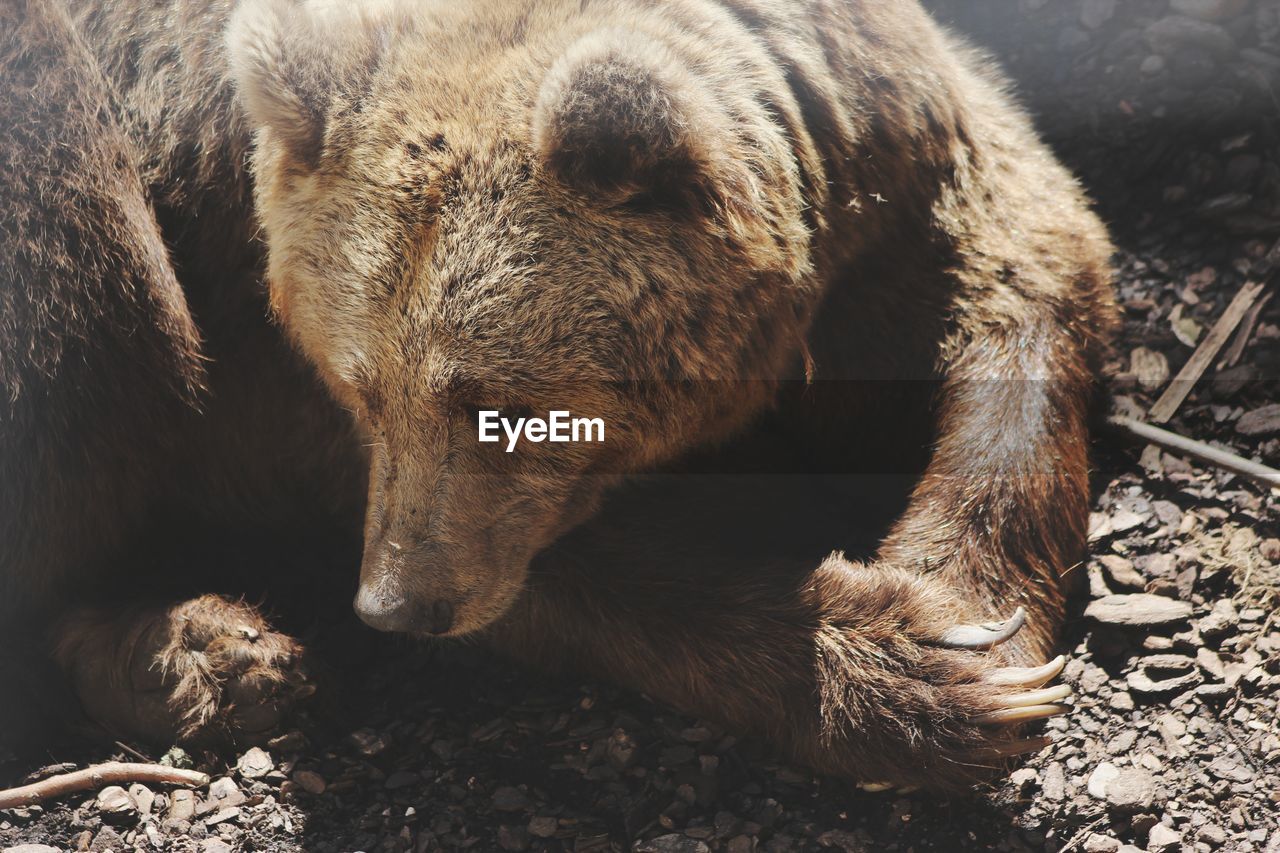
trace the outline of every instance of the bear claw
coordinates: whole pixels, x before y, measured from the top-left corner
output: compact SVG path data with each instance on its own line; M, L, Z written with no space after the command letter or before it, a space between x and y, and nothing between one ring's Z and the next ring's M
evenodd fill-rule
M1026 622L1026 609L1019 606L1012 617L1003 622L987 623L975 625L959 625L945 631L938 643L944 647L956 649L984 650L992 648L1006 642L1018 633Z
M1019 739L999 744L993 745L982 751L978 757L982 759L999 758L1010 758L1026 754L1037 753L1051 745L1052 739L1046 736L1038 736L1029 738Z
M1042 686L1061 673L1065 666L1066 660L1065 656L1061 655L1038 667L1009 667L997 670L986 679L988 683L996 686L1027 687L1033 688Z
M995 703L997 709L971 718L978 725L1009 725L1046 718L1067 712L1070 708L1060 702L1072 696L1071 686L1063 684L1002 696ZM988 679L988 683L1003 686L1038 687L1062 671L1065 659L1060 656L1040 667L1030 668L1008 668L999 670Z
M1072 692L1069 685L1059 685L1057 686L1005 697L1000 700L998 704L1010 708L1022 708L1056 702L1069 697Z
M894 783L880 782L862 782L857 784L858 788L868 793L881 793L895 788Z
M1033 721L1059 715L1070 711L1070 706L1058 704L1038 704L1025 707L1008 708L980 715L972 718L974 722L980 725L1006 725Z

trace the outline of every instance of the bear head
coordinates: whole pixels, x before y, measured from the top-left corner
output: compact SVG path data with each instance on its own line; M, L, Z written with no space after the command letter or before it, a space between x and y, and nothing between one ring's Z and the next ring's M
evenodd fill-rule
M530 559L593 510L616 478L730 433L770 401L778 379L795 365L816 299L803 194L790 141L772 101L786 84L757 44L711 44L714 20L701 28L674 24L643 5L556 0L350 4L349 8L287 0L244 0L226 32L230 72L256 139L253 168L257 207L268 249L268 283L277 319L368 436L370 480L358 613L377 628L456 636L482 628L507 611L526 583ZM515 415L563 410L606 423L603 443L480 443L478 411Z

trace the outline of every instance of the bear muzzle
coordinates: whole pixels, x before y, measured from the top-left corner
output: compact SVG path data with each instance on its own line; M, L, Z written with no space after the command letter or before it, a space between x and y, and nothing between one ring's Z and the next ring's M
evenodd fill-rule
M459 636L483 629L507 611L522 588L528 562L504 562L486 548L445 548L435 542L418 541L405 530L375 533L366 547L360 575L360 586L352 605L360 619L377 630L421 635Z
M387 584L362 583L354 602L354 608L360 619L368 625L380 631L438 635L446 634L453 627L455 614L454 604L446 598L426 600L406 595Z

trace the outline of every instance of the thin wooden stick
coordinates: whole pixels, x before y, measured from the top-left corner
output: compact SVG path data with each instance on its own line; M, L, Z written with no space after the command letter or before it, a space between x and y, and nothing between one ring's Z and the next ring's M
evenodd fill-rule
M1228 451L1176 434L1164 429L1126 417L1113 416L1107 418L1107 424L1122 433L1141 442L1154 444L1163 448L1221 468L1272 488L1280 488L1280 470L1248 460Z
M202 787L209 784L211 778L205 773L150 764L110 762L67 773L59 774L28 785L0 791L0 810L28 806L71 793L101 788L109 785L146 782L194 787Z
M1221 349L1264 288L1266 283L1247 282L1237 294L1222 315L1202 341L1194 353L1149 412L1148 420L1153 423L1165 423L1171 418Z
M1234 338L1219 364L1219 369L1234 367L1239 363L1260 318L1261 314L1274 296L1276 291L1270 291L1255 302L1244 317Z
M152 763L153 759L142 753L136 749L121 741L116 740L115 745L126 752L143 762L148 763Z

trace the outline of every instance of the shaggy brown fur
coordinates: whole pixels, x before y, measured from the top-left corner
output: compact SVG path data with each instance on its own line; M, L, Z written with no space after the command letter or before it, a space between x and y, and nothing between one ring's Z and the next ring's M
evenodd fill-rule
M482 633L507 652L545 666L577 665L773 740L794 756L826 771L907 784L963 786L1017 745L1016 732L980 721L1010 695L987 681L1004 663L1042 661L1065 614L1064 574L1082 555L1086 509L1086 412L1093 368L1111 321L1105 232L984 61L902 0L624 0L358 4L347 10L277 1L82 4L72 19L54 0L6 1L0 110L19 119L3 140L0 379L7 396L0 459L0 580L8 601L51 607L81 578L118 578L140 563L181 574L164 549L193 529L270 531L286 542L319 530L356 533L366 444L369 476L358 612L378 628L447 635ZM145 725L118 709L137 700L125 674L155 670L175 734L195 739L256 729L296 690L291 643L231 600L208 598L121 615L66 618L58 653L103 721L122 732ZM629 490L600 507L623 478L657 467L692 471L695 454L740 435L712 464L768 451L813 472L922 469L889 533L866 565L821 553L847 541L839 531L815 546L775 515L779 554L739 549L753 514L686 475L658 494ZM604 444L522 446L514 455L477 441L475 409L565 409L607 421ZM274 314L352 421L341 420L265 321L244 160L255 128L252 168ZM980 654L945 647L948 628L1009 613L1023 604L1030 626L1002 651ZM826 497L812 478L789 504L815 516ZM709 506L721 513L692 530L669 508ZM269 712L245 723L245 696ZM182 662L197 653L218 672Z

